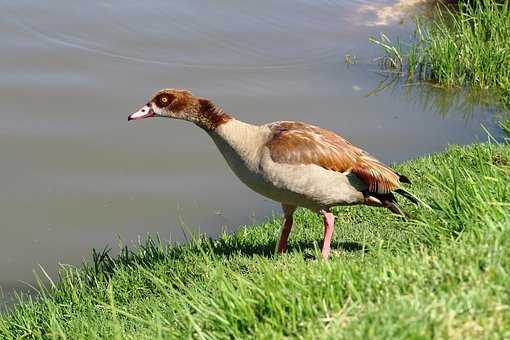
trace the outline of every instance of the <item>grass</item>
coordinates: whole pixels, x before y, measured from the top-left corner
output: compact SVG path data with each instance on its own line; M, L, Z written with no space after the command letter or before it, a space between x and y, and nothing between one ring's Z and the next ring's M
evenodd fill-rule
M362 207L340 208L334 211L338 219L333 245L334 252L330 261L322 261L317 250L322 231L321 221L318 216L305 210L298 210L295 229L291 234L288 253L283 256L272 256L281 221L277 216L257 226L244 227L232 235L224 235L216 240L196 238L188 244L175 247L150 240L132 253L125 249L115 260L105 252L94 252L92 262L81 268L65 267L61 273L60 283L41 290L41 298L26 298L10 312L0 316L0 338L71 339L115 338L122 339L199 338L282 338L286 337L315 338L510 338L510 332L510 157L510 146L485 143L466 147L451 147L446 152L397 165L398 170L413 180L412 192L427 204L419 206L403 205L414 218L406 222L382 210Z
M510 136L510 115L508 116L500 122L500 126L505 133L509 136Z
M371 39L372 42L380 46L385 50L386 56L381 60L384 67L403 73L409 79L427 81L431 81L443 87L470 87L478 89L490 89L499 93L502 103L510 107L510 6L508 0L503 1L481 0L482 1L459 2L458 11L454 11L445 6L437 14L434 20L430 21L418 22L414 41L406 47L399 42L393 43L386 35L381 35L381 39Z

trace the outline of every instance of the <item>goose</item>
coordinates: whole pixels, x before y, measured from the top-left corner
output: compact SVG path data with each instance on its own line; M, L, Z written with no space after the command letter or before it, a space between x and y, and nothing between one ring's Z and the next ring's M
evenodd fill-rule
M243 183L256 192L280 203L283 211L283 225L275 251L281 254L285 252L289 235L293 224L293 215L297 207L307 208L321 215L324 223L324 232L321 253L326 260L330 254L330 245L334 229L334 216L331 211L333 206L356 205L364 205L387 208L396 215L405 216L398 204L393 193L398 193L416 204L416 199L401 187L402 183L411 183L408 178L394 171L360 148L354 145L344 138L331 131L299 121L278 121L261 125L253 125L234 118L209 99L195 96L188 90L176 89L163 89L156 92L146 104L128 117L128 121L159 117L170 118L189 121L201 128L210 136L234 173Z

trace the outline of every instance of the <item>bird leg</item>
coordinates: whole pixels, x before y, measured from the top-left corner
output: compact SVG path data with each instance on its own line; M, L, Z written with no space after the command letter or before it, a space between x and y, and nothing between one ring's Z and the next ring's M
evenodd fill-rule
M295 206L285 205L287 204L282 204L282 209L284 213L284 222L282 227L281 234L279 241L277 245L277 249L278 253L283 254L287 247L287 242L293 223L293 214L296 208Z
M328 210L322 210L321 213L323 215L324 225L324 238L322 248L322 255L324 259L328 259L330 252L330 245L334 229L334 215Z

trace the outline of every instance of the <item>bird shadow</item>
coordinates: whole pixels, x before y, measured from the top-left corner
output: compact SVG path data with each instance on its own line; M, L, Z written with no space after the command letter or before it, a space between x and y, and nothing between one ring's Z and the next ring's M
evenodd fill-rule
M125 245L116 256L112 256L110 247L105 247L102 251L92 250L92 261L83 263L82 269L84 280L93 286L99 277L103 277L108 281L120 266L127 267L138 267L149 268L158 263L167 262L169 257L176 259L182 257L187 253L201 251L210 252L214 255L228 257L236 255L240 255L248 257L259 256L270 258L275 256L275 248L276 242L271 241L259 244L244 244L216 241L212 239L198 239L187 245L163 245L160 239L155 239L148 238L144 244L140 244L138 250L131 250ZM305 260L316 259L320 254L321 242L305 241L289 243L286 253L302 253ZM366 252L370 251L366 245L356 242L338 242L332 241L331 246L332 251L339 250L351 253L358 252Z
M266 257L273 257L275 253L276 242L267 242L269 243L256 245L250 244L244 244L235 246L224 244L217 244L212 247L214 254L222 256L229 256L241 254L245 256L252 256L256 255ZM305 259L316 257L312 254L317 248L320 252L321 242L305 241L289 244L286 253L305 253ZM339 250L352 253L357 252L367 253L369 250L367 246L358 242L331 242L331 250Z

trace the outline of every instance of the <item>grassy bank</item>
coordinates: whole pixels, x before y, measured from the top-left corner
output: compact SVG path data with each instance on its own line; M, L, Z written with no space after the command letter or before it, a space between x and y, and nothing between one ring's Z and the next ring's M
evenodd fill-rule
M461 338L510 337L510 287L508 282L510 266L510 146L483 144L466 147L452 147L446 152L395 166L413 181L412 191L427 204L417 207L404 205L414 220L403 221L382 210L359 207L335 209L338 220L333 245L333 257L327 262L318 259L317 244L321 237L322 227L320 218L302 209L297 215L295 228L291 234L288 255L272 256L281 220L275 217L260 225L243 228L231 236L225 235L217 240L198 239L187 245L174 248L151 241L133 253L125 252L115 260L104 254L96 254L92 263L81 269L68 268L62 272L61 284L47 290L38 302L26 300L10 313L0 316L0 338L159 338L192 337L200 338L263 337L345 338L363 336L376 338L413 337Z
M449 87L471 87L477 89L490 89L498 93L502 102L510 108L510 5L508 0L503 1L484 0L480 1L460 1L457 10L450 7L443 6L432 21L428 20L418 21L415 39L408 46L392 42L385 35L378 40L372 39L373 42L384 48L386 56L383 60L384 66L402 73L410 80L431 81L440 86Z

